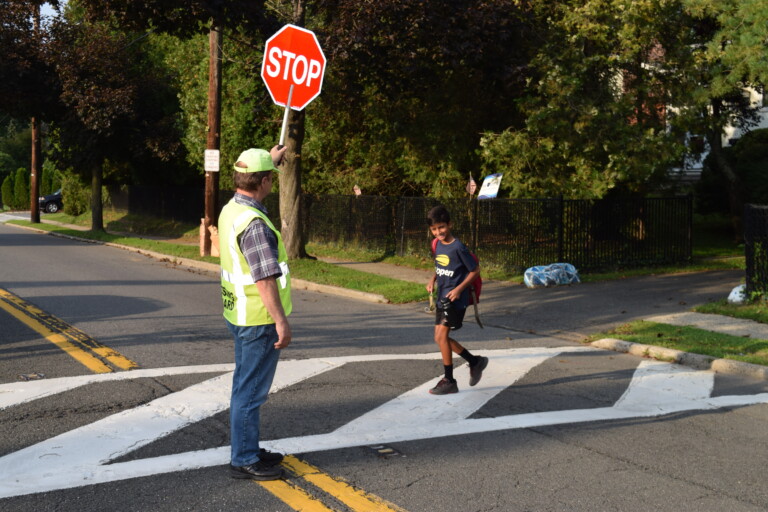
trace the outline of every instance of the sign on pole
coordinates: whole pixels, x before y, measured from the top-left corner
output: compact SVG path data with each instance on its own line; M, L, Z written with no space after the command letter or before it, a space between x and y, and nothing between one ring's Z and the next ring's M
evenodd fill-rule
M207 172L219 172L220 168L220 151L216 149L206 149L204 153L204 170Z

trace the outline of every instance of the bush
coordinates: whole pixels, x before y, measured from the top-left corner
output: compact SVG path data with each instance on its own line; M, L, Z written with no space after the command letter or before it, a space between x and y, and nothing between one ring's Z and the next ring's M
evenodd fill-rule
M80 181L78 177L71 174L67 174L63 176L61 185L64 207L64 212L70 215L76 216L81 215L90 209L90 198L91 196L89 188Z
M1 189L2 199L2 203L5 208L13 208L14 198L13 189L14 191L14 175L10 174L3 180Z
M27 169L22 168L17 169L14 181L13 203L13 207L17 209L27 209L30 205L30 194Z

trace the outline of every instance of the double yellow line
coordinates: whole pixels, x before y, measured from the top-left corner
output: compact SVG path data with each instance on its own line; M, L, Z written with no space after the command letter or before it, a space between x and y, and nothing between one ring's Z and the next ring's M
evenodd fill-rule
M405 510L382 499L358 489L339 479L334 478L324 473L317 468L292 456L286 456L282 464L295 478L289 478L285 480L276 480L257 483L269 491L295 510L303 512L333 512L334 509L329 508L319 499L310 495L307 491L298 486L297 479L302 479L333 497L354 512L406 512Z
M83 332L60 319L49 314L18 296L0 287L0 309L4 310L95 373L107 373L112 372L116 369L127 370L138 368L138 364L112 349L101 344Z
M138 364L108 347L102 345L85 333L37 307L5 289L0 288L0 308L29 327L95 373L109 373L116 369L127 370L137 368ZM406 512L405 510L382 499L358 489L339 479L334 478L315 467L292 456L286 456L282 465L290 472L287 479L257 483L295 510L303 512L335 512L319 499L300 487L299 481L303 480L343 504L352 512Z

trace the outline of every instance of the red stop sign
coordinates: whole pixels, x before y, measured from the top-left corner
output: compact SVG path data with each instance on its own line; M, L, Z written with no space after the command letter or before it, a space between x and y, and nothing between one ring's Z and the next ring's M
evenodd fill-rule
M290 107L296 110L301 110L320 94L326 62L325 57L314 33L303 28L288 24L267 40L265 49L261 75L274 102L281 106L286 106L291 85L294 85Z

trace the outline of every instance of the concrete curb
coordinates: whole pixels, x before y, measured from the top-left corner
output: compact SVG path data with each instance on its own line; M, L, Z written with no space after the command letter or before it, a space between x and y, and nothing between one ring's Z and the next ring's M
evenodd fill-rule
M211 273L218 276L221 268L218 264L171 256L156 252L115 243L105 242L52 232L28 226L13 225L17 227L41 233L88 243L94 243L129 251L172 264L191 268ZM373 303L390 303L383 295L316 283L299 279L291 279L292 289L298 289L312 291L345 297Z
M711 370L718 373L739 375L768 381L768 367L760 365L696 354L655 346L636 343L610 338L605 338L589 343L593 347L620 352L667 362L675 363L701 370Z

